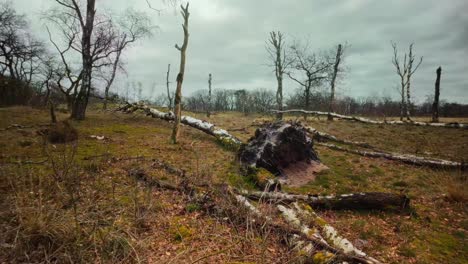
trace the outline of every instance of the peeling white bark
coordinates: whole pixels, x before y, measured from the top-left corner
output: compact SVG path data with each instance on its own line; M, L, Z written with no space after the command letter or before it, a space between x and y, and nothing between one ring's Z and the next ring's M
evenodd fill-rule
M364 142L353 141L344 139L340 139L330 134L316 130L315 128L304 126L307 132L313 135L314 135L314 137L319 139L332 141L340 143L349 145L353 145L366 148L376 148L369 144Z
M457 128L468 128L468 124L458 123L434 123L411 121L379 121L361 117L341 115L342 114L324 112L318 111L310 111L299 109L292 109L290 110L279 111L277 110L271 110L271 112L276 113L297 113L309 115L322 116L326 116L330 115L335 118L352 121L355 121L363 123L372 124L404 125L426 126L433 127Z
M390 153L379 151L367 151L351 149L346 148L332 144L326 143L317 142L316 145L324 146L336 150L355 154L368 157L383 158L398 161L412 165L425 166L437 168L447 168L462 169L466 166L460 162L424 157L417 156L409 154Z
M188 116L181 116L181 123L195 128L215 137L223 143L227 143L235 146L239 146L243 143L238 139L230 134L225 130L217 127L213 124L199 119ZM171 121L175 119L174 113L170 112L166 113L150 107L144 104L133 103L135 104L128 104L118 109L118 110L129 113L139 110L143 111L154 118L162 119L167 121Z

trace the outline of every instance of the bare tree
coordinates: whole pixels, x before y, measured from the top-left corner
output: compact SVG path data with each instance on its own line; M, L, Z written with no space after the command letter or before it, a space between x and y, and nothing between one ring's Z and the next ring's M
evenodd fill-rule
M140 39L150 35L151 33L151 24L149 18L145 14L141 12L137 12L131 9L129 9L125 12L126 16L120 21L119 26L120 26L118 32L112 34L115 38L114 43L112 48L115 52L114 56L109 55L107 59L111 62L112 66L109 77L103 77L106 84L105 89L105 93L103 109L107 109L107 104L109 96L109 91L112 84L115 78L117 69L122 67L120 63L120 58L123 51L130 45Z
M397 74L400 78L401 91L400 120L402 120L406 113L406 118L410 121L410 108L411 104L410 97L410 79L413 73L415 72L422 62L423 57L421 57L419 62L414 69L412 69L414 61L414 56L412 50L413 44L410 44L409 50L409 55L405 53L404 56L403 63L401 63L398 56L398 52L396 43L391 42L392 48L393 46L394 55L392 59L392 62L396 69ZM406 92L406 100L405 97L405 90Z
M274 70L277 81L277 88L276 97L277 107L279 111L283 111L283 76L291 65L293 61L288 55L285 46L285 40L283 35L279 30L278 32L272 31L268 40L266 44L266 49L270 57L270 59L273 63ZM277 119L282 120L282 113L277 113Z
M177 83L176 91L175 95L174 110L175 120L172 133L171 139L172 143L176 144L178 139L180 123L181 119L181 110L182 90L182 86L185 70L186 55L186 51L188 44L189 35L188 28L188 20L190 14L188 10L190 4L187 2L186 6L181 5L181 12L184 22L182 26L184 34L184 38L182 46L175 45L176 49L180 51L181 55L179 72L176 79Z
M344 52L344 48L343 50L342 44L339 44L337 48L335 61L334 62L333 72L332 75L330 87L331 88L330 95L329 107L328 116L328 120L333 120L333 116L330 114L334 112L333 105L334 107L335 91L335 84L338 72L339 72L339 68Z
M410 120L411 112L410 114L411 104L411 98L410 91L411 77L421 64L424 57L420 57L420 59L418 63L414 69L413 70L413 65L415 58L413 54L413 47L414 43L411 43L409 47L409 54L408 59L409 57L408 63L407 82L406 81L407 103L406 114L407 120Z
M170 91L170 83L169 79L170 71L170 64L168 64L168 66L166 76L166 83L167 93L168 105L168 109L171 110L172 108L173 101L173 97Z
M208 82L208 93L207 110L207 116L209 119L211 112L211 105L212 89L212 75L213 74L209 73Z
M14 9L11 2L7 0L0 8L0 75L8 74L10 78L22 81L28 86L33 79L33 76L39 74L40 69L41 57L45 52L45 49L43 43L33 38L29 31L29 25L24 15L18 14Z
M298 42L300 41L296 41L291 47L291 53L294 57L294 62L292 68L299 72L303 74L302 78L295 77L293 72L287 72L287 74L291 79L297 83L304 89L305 102L304 109L309 110L310 106L311 88L314 86L318 86L322 81L326 79L326 75L328 70L331 66L329 62L323 58L321 58L314 53L310 53L310 44L309 40L304 43Z
M435 88L434 101L432 107L432 122L439 122L439 106L440 86L440 82L442 69L441 66L439 66L436 71L436 75L437 75L435 84Z

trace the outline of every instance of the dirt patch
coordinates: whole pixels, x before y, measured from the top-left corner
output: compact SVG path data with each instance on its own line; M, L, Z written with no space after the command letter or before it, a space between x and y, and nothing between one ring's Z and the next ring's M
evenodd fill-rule
M280 178L280 182L281 182L292 187L299 187L308 183L315 180L316 176L319 172L330 169L322 163L315 161L310 161L310 163L303 161L295 163L293 166L289 166L286 168L282 168L282 175L286 175Z

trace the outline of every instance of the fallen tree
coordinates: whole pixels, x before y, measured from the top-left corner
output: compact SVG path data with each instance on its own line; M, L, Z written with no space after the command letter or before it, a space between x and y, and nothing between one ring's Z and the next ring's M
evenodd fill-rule
M240 194L254 200L270 201L274 202L291 203L301 201L306 203L313 208L328 209L376 209L380 210L389 209L404 209L409 207L409 198L405 195L401 194L385 193L380 192L358 193L322 196L318 195L308 195L292 194L280 192L267 192L240 190Z
M410 120L406 121L381 121L360 117L343 115L335 113L331 113L318 111L310 111L299 109L293 109L289 110L285 110L281 111L275 110L269 110L273 113L279 113L286 114L284 113L297 114L309 115L318 116L330 116L334 118L342 119L343 120L354 121L369 124L386 125L384 124L391 125L408 125L423 126L434 127L457 128L468 128L468 124L459 123L455 122L451 123L439 123L419 122Z
M295 202L291 208L280 205L275 206L289 225L284 225L282 222L263 212L257 207L249 201L247 197L234 190L230 187L225 185L217 186L208 186L208 189L204 189L190 182L191 177L182 170L176 168L164 162L153 159L153 166L163 169L168 172L182 178L181 184L177 185L150 177L142 170L134 169L129 171L129 175L139 180L152 187L176 191L188 195L192 202L197 202L207 213L222 214L234 217L242 218L261 229L270 228L279 234L287 234L290 246L299 254L313 261L320 260L324 260L328 263L341 262L375 264L380 262L354 247L350 241L338 235L335 229L323 219L319 217L311 210L307 212L302 209L300 205ZM312 228L302 223L298 216L307 217L317 226ZM231 210L239 210L239 206L248 212L248 214L241 214ZM234 201L238 206L230 206L226 205L226 201Z
M369 144L365 142L361 142L348 140L344 139L340 139L334 136L324 132L319 131L314 128L306 126L304 126L307 132L313 135L315 139L318 139L318 141L332 141L343 144L350 145L358 146L359 147L370 148L374 149L376 147L374 147Z
M426 166L434 168L459 169L466 169L467 165L463 163L459 162L445 160L425 157L422 157L409 154L390 153L381 151L367 151L347 148L339 146L334 144L319 142L315 144L322 146L335 150L346 152L363 156L367 157L382 158L398 161L408 164L420 166Z
M230 134L225 130L217 127L213 124L199 119L188 116L181 116L181 123L192 127L202 131L217 138L223 145L238 147L243 143L234 136ZM162 112L156 109L140 103L136 103L130 104L128 103L123 106L117 109L117 111L121 111L127 113L132 113L138 110L141 110L151 117L160 119L168 121L174 121L176 116L171 112Z

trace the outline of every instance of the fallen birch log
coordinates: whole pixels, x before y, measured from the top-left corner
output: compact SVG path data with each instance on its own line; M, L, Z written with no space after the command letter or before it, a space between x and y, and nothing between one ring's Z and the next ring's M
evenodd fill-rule
M324 132L319 131L314 128L306 126L304 126L304 127L308 133L313 134L315 139L322 140L327 140L349 145L360 146L358 147L370 148L374 149L376 147L374 147L369 144L365 142L361 142L348 140L344 139L340 139L334 136Z
M407 195L377 192L356 193L337 195L320 196L318 195L310 195L292 194L280 192L268 192L254 191L240 190L239 193L253 200L278 202L287 203L292 203L300 201L307 204L313 208L328 209L367 209L365 210L376 209L380 210L389 209L404 209L408 207L410 201Z
M221 143L228 146L238 147L243 143L234 136L230 134L225 130L217 127L213 124L199 119L188 116L181 116L181 123L192 127L202 131L217 138ZM141 110L151 117L160 119L168 121L174 121L174 116L172 112L165 113L160 111L156 109L143 104L133 103L135 104L128 104L121 107L117 110L122 112L131 113L136 111Z
M460 162L451 161L447 160L431 158L417 156L409 154L405 154L391 153L375 151L367 151L352 149L345 148L337 145L326 143L318 142L315 144L322 146L335 150L346 152L363 156L367 157L382 158L398 161L408 164L420 166L426 166L434 168L460 169L466 169L467 165Z
M380 262L368 256L354 247L348 240L337 235L335 229L326 223L326 221L320 218L314 213L314 221L320 224L320 228L323 232L327 231L323 237L318 229L313 229L301 224L300 220L292 218L292 214L285 215L286 210L282 210L281 206L276 208L281 211L285 220L291 224L292 228L277 223L269 216L264 214L243 195L234 192L231 188L228 187L219 193L224 194L222 198L232 197L237 204L248 211L254 216L261 220L253 222L263 227L268 226L279 233L288 234L288 240L292 248L297 252L313 260L326 258L328 260L339 261L345 263L355 263L376 264ZM164 162L154 159L152 165L163 169L170 173L187 179L182 185L176 185L163 181L148 177L144 172L137 170L133 170L129 171L129 175L137 179L152 187L177 191L183 193L188 193L192 196L204 197L203 201L216 201L217 197L205 197L217 192L206 192L207 194L201 195L197 193L198 186L187 185L190 178L185 173L185 171L178 169ZM301 215L306 213L300 211L299 207L295 204L297 210ZM243 215L240 217L247 217ZM326 240L327 238L331 243Z
M373 124L404 125L427 126L432 127L458 128L468 128L468 124L458 123L457 122L451 123L434 123L411 121L381 121L360 117L343 115L335 113L331 113L318 111L310 111L299 109L293 109L289 110L285 110L281 111L275 110L271 110L271 112L276 113L289 113L293 114L295 113L307 115L322 116L327 116L329 115L335 118L346 120L359 122L369 124Z

